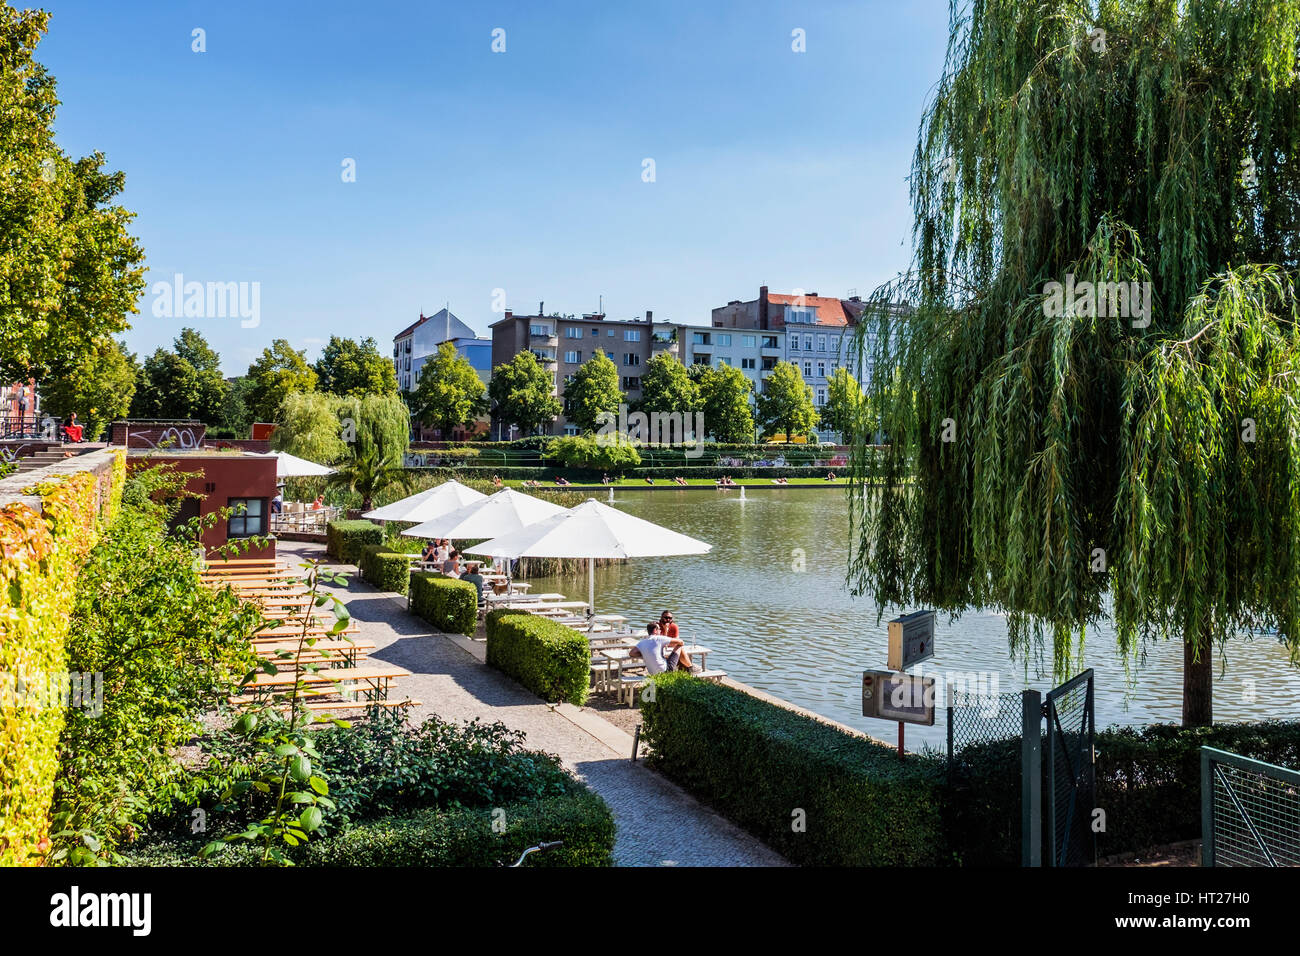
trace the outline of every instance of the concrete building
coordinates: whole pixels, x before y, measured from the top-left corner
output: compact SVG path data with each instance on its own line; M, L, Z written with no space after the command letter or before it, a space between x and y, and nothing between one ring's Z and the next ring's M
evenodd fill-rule
M485 383L489 380L491 372L491 340L478 334L446 308L430 316L421 314L417 322L399 332L394 338L393 360L396 368L399 389L406 392L413 391L418 384L419 375L425 361L436 352L443 342L452 342L460 354L468 360Z
M492 324L492 367L511 361L521 351L532 351L544 369L553 374L556 395L563 401L565 387L579 367L598 351L603 351L617 366L620 376L620 386L630 402L640 399L642 374L649 358L658 352L681 347L670 333L672 323L655 323L649 310L642 319L610 320L602 313L571 315L556 313L544 314L544 301L535 315L517 315L507 309L504 318ZM563 412L552 428L552 434L577 434L577 426L570 423ZM494 434L500 432L500 423L495 423Z

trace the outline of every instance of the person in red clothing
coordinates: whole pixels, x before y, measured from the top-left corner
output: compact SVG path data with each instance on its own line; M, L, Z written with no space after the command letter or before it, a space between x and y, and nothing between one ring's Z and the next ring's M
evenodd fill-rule
M77 416L75 412L71 412L69 424L64 426L64 431L66 439L71 442L79 442L83 441L83 427L77 424Z
M664 609L659 620L659 630L662 635L671 638L678 638L679 634L678 626L675 624L673 613Z

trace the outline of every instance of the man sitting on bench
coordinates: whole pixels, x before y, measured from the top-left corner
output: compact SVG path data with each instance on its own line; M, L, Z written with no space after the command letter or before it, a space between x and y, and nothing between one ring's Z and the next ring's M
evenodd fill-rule
M656 674L674 670L691 671L692 665L683 641L676 637L667 637L661 633L659 624L655 622L647 625L647 638L640 641L633 648L629 649L629 657L644 660L647 674Z

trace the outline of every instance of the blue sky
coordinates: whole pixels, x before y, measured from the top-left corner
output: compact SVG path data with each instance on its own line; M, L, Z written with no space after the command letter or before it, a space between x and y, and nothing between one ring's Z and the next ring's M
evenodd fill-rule
M468 3L316 0L311 3L43 0L53 19L37 54L59 82L58 141L73 156L99 149L128 179L123 203L138 214L133 229L146 250L150 284L182 272L188 282L260 282L260 325L243 329L238 318L157 319L147 292L126 341L139 354L169 343L183 324L196 325L221 353L227 374L240 374L270 340L283 336L314 359L328 335L375 336L386 352L396 331L444 305L482 333L494 319L494 289L517 311L595 312L600 298L612 319L639 315L706 324L715 305L756 296L757 288L863 294L907 266L911 223L906 182L919 119L943 64L948 0L861 2ZM805 30L806 53L791 51L794 29ZM356 182L342 182L343 160L355 159ZM194 29L205 30L206 53L192 52ZM505 53L490 49L496 28L505 30ZM655 182L641 178L646 158L654 159Z

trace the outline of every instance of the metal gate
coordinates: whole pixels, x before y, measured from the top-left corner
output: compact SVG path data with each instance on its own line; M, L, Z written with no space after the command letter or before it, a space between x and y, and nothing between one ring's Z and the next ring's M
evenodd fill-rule
M1022 764L1022 863L1027 866L1088 866L1096 863L1096 843L1091 821L1095 805L1094 674L1090 668L1042 697L1036 690L1023 693ZM1041 800L1046 789L1046 808Z
M1201 751L1202 853L1204 866L1300 866L1300 772L1204 746Z

